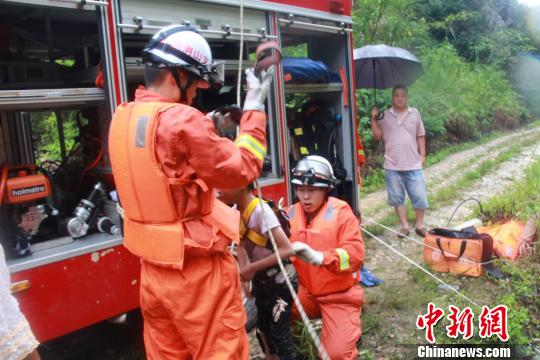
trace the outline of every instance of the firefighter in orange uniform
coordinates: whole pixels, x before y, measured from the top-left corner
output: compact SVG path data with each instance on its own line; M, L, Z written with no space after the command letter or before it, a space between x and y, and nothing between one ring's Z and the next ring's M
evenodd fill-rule
M238 241L239 213L215 199L214 188L237 188L248 184L259 176L266 150L264 102L273 76L271 71L262 73L259 80L250 70L246 71L248 88L239 134L235 142L218 136L211 120L189 105L196 95L197 88L207 88L215 73L210 47L204 38L191 27L171 26L157 32L143 50L146 88L138 87L133 102L120 105L114 114L109 135L110 157L115 181L124 212L124 245L141 259L140 303L144 321L144 339L148 359L248 359L248 346L245 326L246 317L242 304L237 265L226 246Z
M331 165L325 158L318 156L307 156L301 160L293 170L292 181L299 201L288 210L291 221L291 242L297 258L294 262L298 274L299 284L298 296L309 317L322 317L322 325L321 342L332 360L347 360L358 358L356 345L361 335L361 307L364 302L363 289L357 285L359 280L356 275L363 264L364 256L364 246L357 219L348 204L329 195L330 189L334 187L335 179Z

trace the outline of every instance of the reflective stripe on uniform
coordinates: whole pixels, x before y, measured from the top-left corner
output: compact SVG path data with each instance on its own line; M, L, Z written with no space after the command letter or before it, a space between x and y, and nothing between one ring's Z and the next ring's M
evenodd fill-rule
M294 132L296 136L300 136L303 135L303 129L301 128L294 128Z
M347 251L343 249L339 248L336 248L336 251L339 256L340 260L340 270L342 271L346 270L350 268L349 255Z
M309 155L309 150L305 147L300 147L300 153L303 155Z
M266 147L262 145L259 141L252 136L248 134L241 134L235 141L237 147L246 149L256 156L259 160L263 161L266 154Z

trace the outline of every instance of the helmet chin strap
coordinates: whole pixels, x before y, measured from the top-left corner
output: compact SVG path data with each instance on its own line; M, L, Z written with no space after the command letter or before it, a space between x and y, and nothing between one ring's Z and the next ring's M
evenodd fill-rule
M192 84L193 84L196 79L195 76L188 72L184 72L187 74L188 78L186 83L183 87L180 80L179 69L174 67L168 67L168 68L176 83L178 88L180 91L180 102L189 105L191 105L186 102L188 102L187 95L187 91Z

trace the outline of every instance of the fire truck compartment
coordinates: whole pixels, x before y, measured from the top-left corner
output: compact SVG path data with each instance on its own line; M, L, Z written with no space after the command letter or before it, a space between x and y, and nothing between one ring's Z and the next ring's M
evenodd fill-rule
M2 3L2 10L0 14L0 27L3 33L0 39L0 90L17 89L72 88L93 86L96 76L100 59L100 50L98 38L98 27L96 13L91 11L33 6L9 3Z

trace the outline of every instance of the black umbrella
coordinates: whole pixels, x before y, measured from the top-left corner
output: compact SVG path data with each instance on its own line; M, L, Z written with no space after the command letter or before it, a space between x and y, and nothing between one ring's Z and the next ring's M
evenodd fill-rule
M416 56L404 49L380 44L381 45L369 45L354 50L354 56L356 80L356 88L375 89L384 89L393 87L399 84L410 85L423 74L422 64Z

